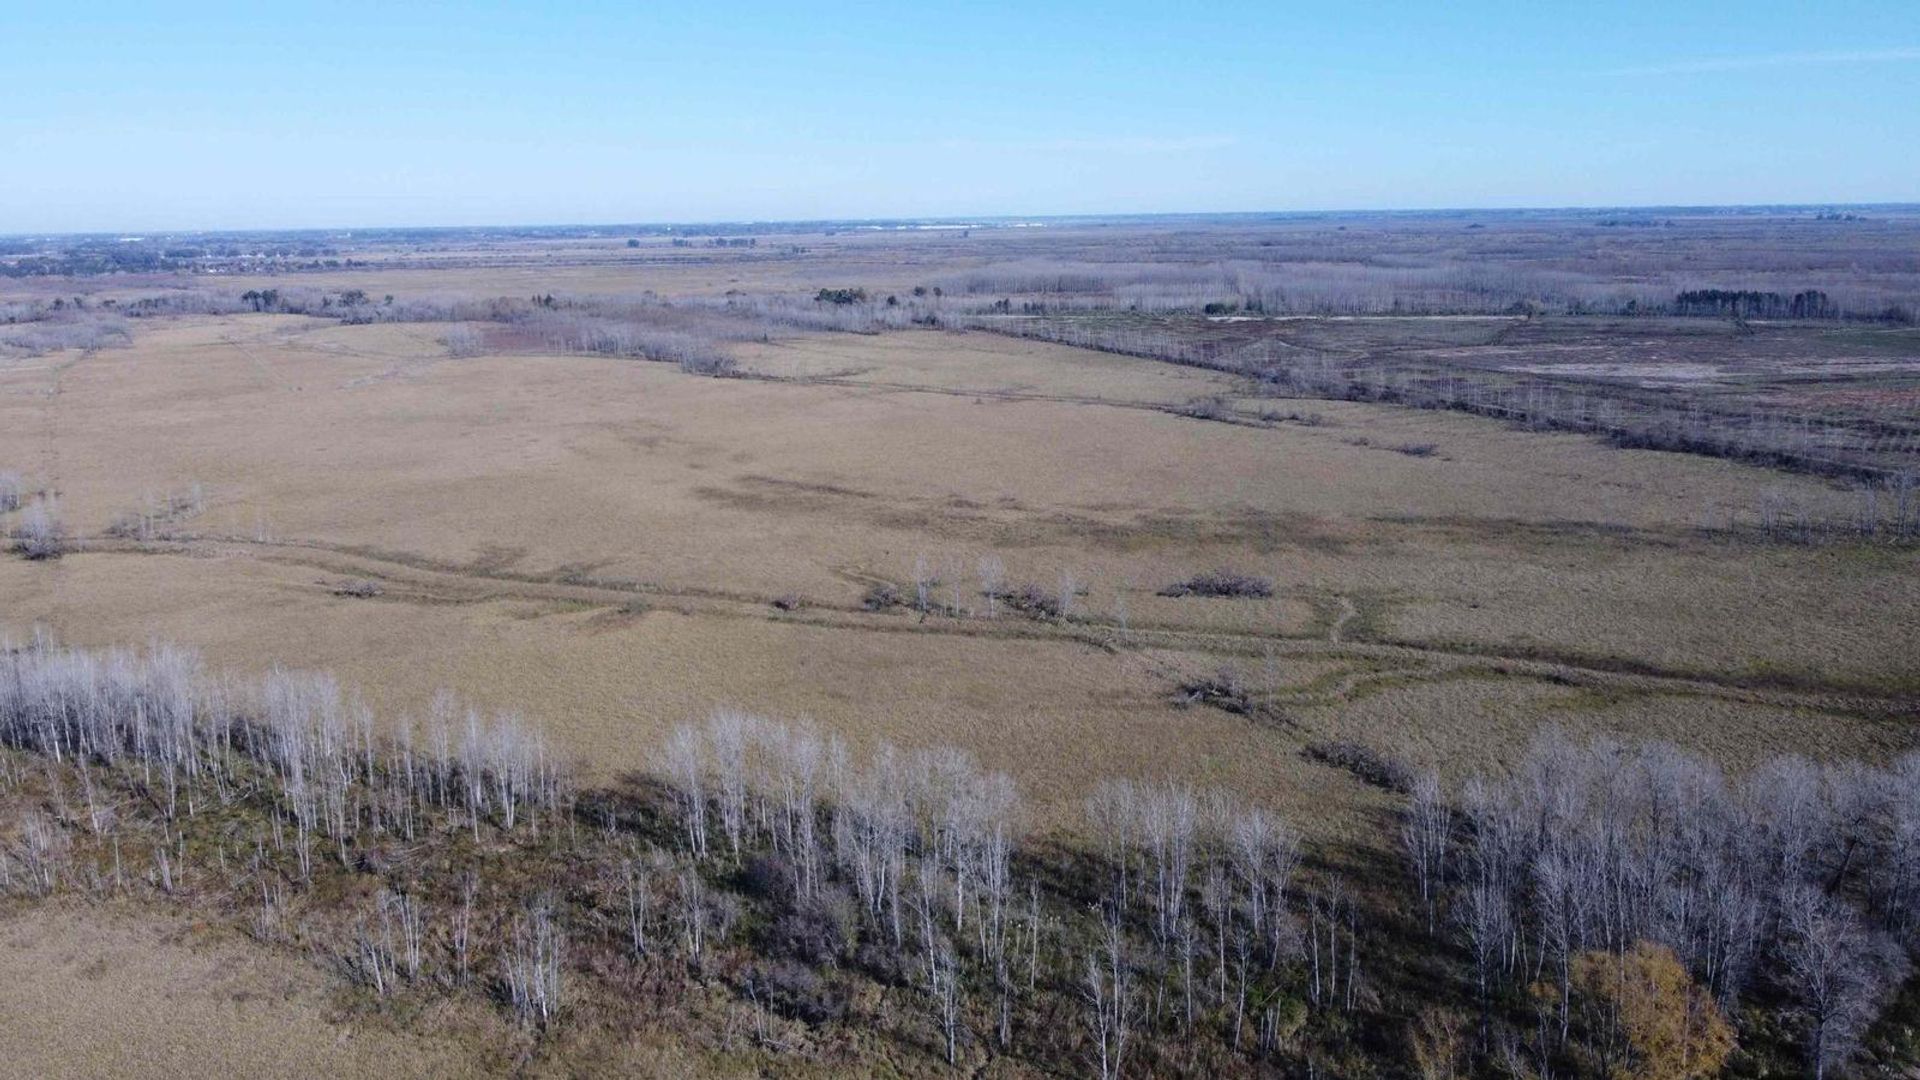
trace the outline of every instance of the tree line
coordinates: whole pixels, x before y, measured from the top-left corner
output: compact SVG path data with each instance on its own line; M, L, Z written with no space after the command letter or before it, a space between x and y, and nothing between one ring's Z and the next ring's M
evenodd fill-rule
M1074 1075L1703 1076L1783 1068L1830 1076L1882 1049L1869 1027L1903 991L1920 901L1920 756L1883 767L1778 759L1739 779L1671 746L1540 738L1512 772L1476 776L1449 790L1435 773L1408 772L1397 833L1365 848L1400 852L1386 865L1318 843L1266 808L1175 780L1114 779L1098 785L1068 834L1034 836L1014 781L950 747L856 749L813 728L723 709L676 729L657 752L648 781L582 787L529 725L439 696L421 721L381 720L329 675L278 671L251 681L211 672L189 651L68 650L42 637L0 655L0 891L23 897L126 894L225 913L262 941L319 956L372 1005L463 994L498 1003L508 1040L537 1055L573 1025L662 1023L695 1045L776 1054L830 1032L854 1049L824 1065L853 1068L878 1047L968 1069L996 1061Z

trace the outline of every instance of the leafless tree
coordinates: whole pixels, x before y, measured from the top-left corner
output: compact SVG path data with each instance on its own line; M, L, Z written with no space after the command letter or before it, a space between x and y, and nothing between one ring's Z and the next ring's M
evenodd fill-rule
M1099 932L1095 942L1085 955L1081 985L1083 1000L1086 1006L1088 1027L1094 1045L1097 1074L1102 1080L1116 1080L1122 1073L1137 1014L1133 973L1127 956L1125 931L1120 914L1110 905L1103 905L1099 915Z
M1867 1025L1872 1021L1887 985L1877 968L1875 951L1856 915L1814 888L1799 886L1789 891L1782 906L1788 935L1783 954L1805 1018L1809 1063L1817 1080L1850 1057Z
M1422 901L1427 909L1429 932L1433 930L1437 917L1439 887L1444 879L1446 857L1452 831L1452 812L1444 798L1437 773L1429 771L1416 778L1403 819L1401 833L1402 843L1414 872Z
M980 594L985 600L987 618L992 619L997 617L998 605L1000 598L1006 587L1006 573L1004 564L998 556L990 554L982 556L978 561L977 566Z
M934 1005L936 1021L943 1037L947 1065L952 1066L957 1063L958 1042L962 1032L962 980L959 960L950 943L938 941L927 957L926 967L929 996Z
M510 1004L523 1023L544 1028L552 1023L563 1006L563 974L567 942L558 922L551 897L541 896L531 904L525 914L516 918L510 936L501 956L502 977Z
M44 560L58 558L66 549L65 531L60 519L57 503L50 498L42 497L29 504L21 513L14 530L17 548L22 555L31 560Z

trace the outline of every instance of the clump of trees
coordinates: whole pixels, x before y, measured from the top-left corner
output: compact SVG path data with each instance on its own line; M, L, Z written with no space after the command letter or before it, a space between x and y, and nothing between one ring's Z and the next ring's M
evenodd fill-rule
M1544 1076L1580 1060L1619 1066L1633 1046L1631 1014L1647 1027L1684 1025L1647 1040L1676 1038L1709 1061L1726 1041L1712 1010L1753 1009L1758 1019L1781 1007L1798 1037L1808 1075L1826 1076L1849 1058L1872 1019L1908 974L1906 949L1920 916L1920 754L1879 769L1852 762L1823 767L1799 758L1778 758L1735 781L1704 760L1664 744L1577 743L1551 731L1535 743L1510 778L1475 777L1461 790L1456 816L1445 808L1430 777L1416 788L1402 835L1407 857L1440 925L1470 962L1483 1053L1501 1054ZM1503 1030L1502 1014L1531 1018ZM1703 1075L1700 1069L1658 1075Z
M1159 595L1166 597L1214 597L1267 598L1273 596L1273 585L1269 579L1227 570L1213 570L1199 573L1160 589Z
M1772 291L1709 288L1680 291L1675 297L1672 306L1675 315L1735 318L1835 320L1842 318L1842 309L1825 292L1810 289L1787 295Z

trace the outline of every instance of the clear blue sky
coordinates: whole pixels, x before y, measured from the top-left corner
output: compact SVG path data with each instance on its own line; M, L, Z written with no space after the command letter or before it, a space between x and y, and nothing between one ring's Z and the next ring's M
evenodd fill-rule
M413 224L541 223L1117 212L1920 200L1920 11L1913 0L1807 3L1238 3L1045 2L925 6L899 3L299 4L0 3L0 232Z

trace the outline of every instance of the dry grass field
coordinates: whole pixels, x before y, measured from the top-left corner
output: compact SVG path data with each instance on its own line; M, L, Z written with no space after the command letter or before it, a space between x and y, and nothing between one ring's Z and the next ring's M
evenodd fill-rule
M332 1001L330 978L306 961L253 948L181 919L157 918L150 913L93 909L32 911L0 920L0 1057L0 1075L11 1078L207 1076L312 1077L317 1061L327 1061L327 1074L345 1077L424 1077L468 1074L483 1064L470 1047L448 1038L423 1038L340 1016Z
M1182 401L1239 388L1216 373L978 333L787 336L742 352L751 379L707 380L658 364L556 354L448 358L430 325L349 326L295 316L226 316L142 323L131 348L0 362L0 459L56 493L80 549L57 563L0 562L6 622L16 635L41 622L76 644L176 640L244 671L281 664L334 668L390 714L419 713L442 685L535 721L594 777L653 770L665 730L720 703L811 721L857 742L956 743L1016 775L1042 821L1069 820L1098 777L1165 773L1270 799L1314 830L1345 834L1375 793L1298 753L1313 738L1348 737L1440 767L1503 758L1541 724L1670 738L1735 764L1786 751L1881 758L1906 748L1920 657L1910 613L1920 594L1910 551L1764 546L1715 534L1726 510L1783 488L1808 501L1845 498L1820 481L1679 455L1611 449L1581 436L1517 432L1487 420L1353 403L1312 403L1311 418L1250 427L1173 415ZM977 563L998 557L1009 581L1054 589L1071 573L1080 618L1066 625L985 608ZM1286 714L1263 722L1177 702L1178 683L1225 666L1237 670ZM1272 579L1267 599L1165 598L1163 586L1218 567ZM881 580L899 585L908 607L868 613L861 597ZM916 562L936 577L930 614L911 610ZM171 513L167 499L198 484L201 504ZM376 598L337 595L357 579L380 583ZM159 505L145 529L112 528Z

